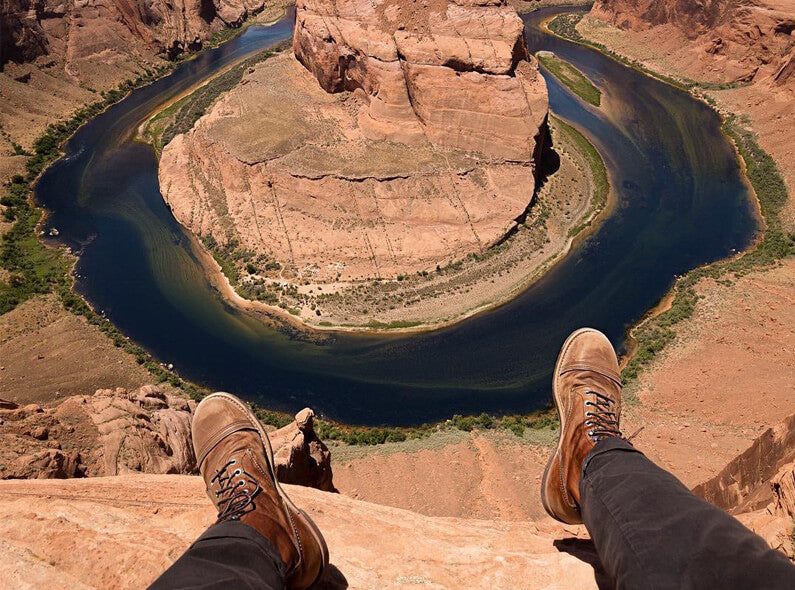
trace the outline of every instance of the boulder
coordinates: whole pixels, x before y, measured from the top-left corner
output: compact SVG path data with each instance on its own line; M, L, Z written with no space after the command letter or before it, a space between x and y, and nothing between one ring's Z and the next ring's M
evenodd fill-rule
M274 460L277 477L281 483L307 486L330 492L336 492L333 482L331 463L331 454L328 448L317 436L313 428L314 412L308 407L298 413L292 423L280 429L270 432L269 436L274 453Z

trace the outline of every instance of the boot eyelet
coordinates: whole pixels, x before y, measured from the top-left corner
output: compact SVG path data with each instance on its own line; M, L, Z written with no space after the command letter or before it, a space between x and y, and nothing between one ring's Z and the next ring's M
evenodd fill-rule
M592 437L593 437L594 433L594 431L592 430L590 431L588 431L588 435Z

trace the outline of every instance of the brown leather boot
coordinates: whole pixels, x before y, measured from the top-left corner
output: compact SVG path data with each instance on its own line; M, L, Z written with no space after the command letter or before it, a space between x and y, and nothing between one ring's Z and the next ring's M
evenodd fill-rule
M610 436L622 437L619 427L621 404L621 384L618 363L614 349L605 335L595 329L583 328L572 333L565 342L558 358L553 377L553 393L560 424L559 440L555 451L550 458L543 476L541 494L544 508L553 518L568 524L582 524L579 488L583 461L599 439Z
M256 418L242 401L228 393L214 393L200 402L192 419L192 439L199 467L207 487L207 494L218 510L218 521L237 520L255 529L274 544L286 567L288 588L305 589L312 585L321 575L328 563L328 549L321 533L309 517L292 503L276 480L273 464L273 455L268 436Z

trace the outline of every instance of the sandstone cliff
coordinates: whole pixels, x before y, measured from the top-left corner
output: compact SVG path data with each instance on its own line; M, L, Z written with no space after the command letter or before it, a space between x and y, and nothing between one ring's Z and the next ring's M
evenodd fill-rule
M439 2L410 10L397 3L298 3L294 42L295 53L311 74L286 54L257 65L187 133L177 137L163 149L160 167L161 189L180 223L224 246L233 244L281 271L257 275L300 283L342 281L399 275L432 269L473 252L481 253L507 235L528 208L534 191L535 156L545 136L548 103L545 83L524 45L522 20L502 2Z
M361 91L369 105L360 113L359 122L364 134L370 138L415 143L428 139L435 146L452 147L513 161L529 162L537 144L536 137L547 110L546 87L527 51L521 18L503 0L438 0L423 3L422 8L412 1L386 2L298 0L293 44L296 57L316 76L321 86L328 92Z
M695 493L721 508L736 514L759 509L774 501L782 507L782 514L793 516L792 503L795 497L786 498L793 488L792 484L787 479L787 473L791 474L795 461L795 413L782 422L762 433L749 448L726 465L716 476L694 488Z
M236 26L253 14L263 10L271 17L277 17L288 0L196 0L116 0L109 2L94 0L6 0L0 4L0 119L1 135L28 149L48 125L70 116L79 108L100 98L100 92L116 88L121 83L158 68L181 53L199 48L225 26ZM0 160L13 152L0 141Z
M592 12L594 16L625 29L644 30L656 27L672 26L689 40L694 60L702 60L705 69L720 70L727 81L769 81L779 86L795 81L792 76L795 71L795 41L792 34L795 29L795 2L788 0L596 0ZM659 37L662 43L666 43L664 35Z
M132 472L185 474L196 473L197 469L190 433L191 418L196 405L194 401L167 394L156 386L148 385L134 391L102 389L89 396L71 396L50 407L35 404L21 405L0 399L0 479L52 479L115 475ZM295 421L270 433L273 448L276 471L281 481L312 487L331 492L335 491L329 450L314 432L312 410L307 408L297 414Z
M53 0L6 0L0 9L0 66L11 60L18 63L32 61L43 55L56 60L64 59L70 74L92 76L91 72L85 72L85 66L100 67L105 63L121 60L134 60L152 52L172 57L185 50L197 48L215 32L224 26L238 25L249 15L262 9L264 0L213 0L200 2L180 0L174 2L131 0L118 0L110 3L91 0L80 2Z
M765 539L771 546L783 552L791 559L795 559L795 545L793 537L793 519L795 515L795 413L782 422L762 433L749 448L730 462L716 476L694 488L693 492L719 507L737 516L740 521Z

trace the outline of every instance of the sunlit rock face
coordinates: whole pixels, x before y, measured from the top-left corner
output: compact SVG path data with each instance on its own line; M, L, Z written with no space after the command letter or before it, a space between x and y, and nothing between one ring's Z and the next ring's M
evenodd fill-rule
M700 59L714 71L723 71L728 79L757 82L764 81L778 86L795 84L795 41L792 36L795 29L795 1L789 0L596 0L591 15L623 29L641 31L656 27L670 26L676 29L689 40L688 44L694 53L693 60ZM661 42L665 43L666 35L661 35Z
M299 0L293 44L296 56L314 75L327 92L361 91L368 105L360 112L359 123L367 137L409 143L429 140L434 146L456 148L513 161L531 161L537 143L536 139L548 109L546 86L525 46L522 20L513 9L500 0L435 0L421 4L412 2L345 0L336 3L328 0Z

